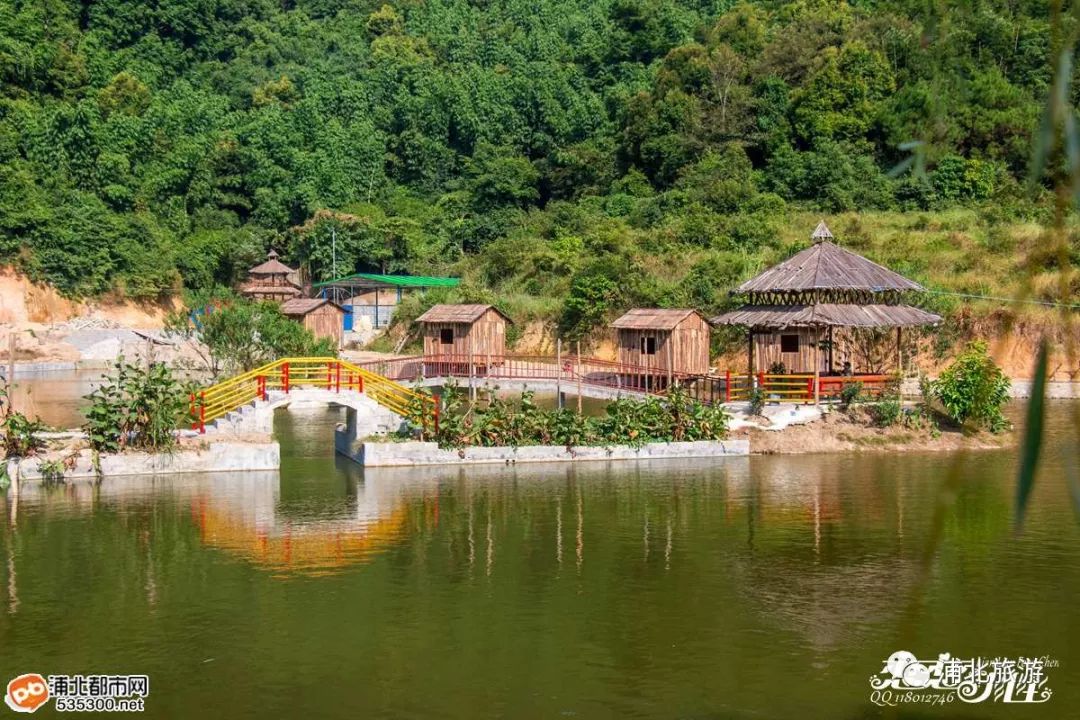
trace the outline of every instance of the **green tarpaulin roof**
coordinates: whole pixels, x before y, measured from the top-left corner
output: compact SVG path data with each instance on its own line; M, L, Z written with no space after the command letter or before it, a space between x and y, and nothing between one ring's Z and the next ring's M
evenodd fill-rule
M326 282L316 283L314 287L323 287L335 285L350 286L366 286L382 285L400 287L453 287L460 284L460 278L448 278L417 276L389 275L366 273L358 273Z

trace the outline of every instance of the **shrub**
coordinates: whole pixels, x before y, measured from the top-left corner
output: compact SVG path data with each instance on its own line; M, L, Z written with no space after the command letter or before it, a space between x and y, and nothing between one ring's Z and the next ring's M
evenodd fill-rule
M87 421L84 426L92 448L100 452L118 452L127 447L156 451L167 451L175 445L175 429L185 420L187 408L187 389L166 366L159 364L152 365L148 368L128 363L121 357L114 367L114 374L107 376L99 387L86 397L91 402L86 414Z
M189 300L185 310L171 314L166 320L166 329L170 335L194 342L205 369L214 377L226 373L246 371L284 356L335 356L336 352L333 341L327 338L318 339L305 327L283 315L279 306L271 302L255 302L228 292L195 293Z
M641 400L622 398L609 403L603 416L587 417L567 409L546 410L536 406L531 392L523 392L517 401L500 398L492 394L468 409L458 386L448 385L441 395L440 427L434 437L442 447L459 448L470 446L510 446L558 444L567 447L617 444L638 445L648 442L660 442L723 439L727 434L728 416L721 406L706 406L679 387L671 388L667 398L650 397ZM417 428L416 417L410 421Z
M903 415L903 408L900 399L896 397L893 397L882 400L874 405L870 408L871 415L875 424L880 427L889 427L897 424Z
M840 394L841 403L844 408L848 408L864 399L863 388L862 382L857 381L845 383L842 388Z
M748 392L749 408L750 415L760 415L764 408L766 401L766 395L764 389L760 387L754 387Z
M0 418L0 428L3 432L2 440L5 457L10 458L22 458L34 455L44 447L44 441L37 435L48 427L38 419L31 420L21 413L14 411L10 402L7 388L0 388L0 405L3 409L3 414Z
M969 344L967 348L932 384L933 395L943 406L948 416L958 424L962 425L970 421L995 433L1006 429L1008 425L1001 411L1008 398L1010 382L1003 372L989 356L985 342L976 341Z
M47 485L63 482L66 472L66 466L63 459L41 459L38 464L38 470L41 476L43 483Z

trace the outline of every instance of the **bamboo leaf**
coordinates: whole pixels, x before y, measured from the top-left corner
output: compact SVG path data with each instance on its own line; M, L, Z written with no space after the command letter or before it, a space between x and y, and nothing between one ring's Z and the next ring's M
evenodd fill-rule
M1040 346L1036 364L1036 370L1028 404L1017 483L1016 510L1016 532L1021 530L1024 517L1034 484L1041 453L1044 429L1046 380L1048 360L1048 347L1045 339Z

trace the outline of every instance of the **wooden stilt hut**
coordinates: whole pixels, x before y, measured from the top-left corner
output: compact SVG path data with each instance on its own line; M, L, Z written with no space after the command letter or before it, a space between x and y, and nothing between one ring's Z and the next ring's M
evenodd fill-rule
M664 387L675 380L706 375L709 370L709 325L704 316L695 309L671 309L633 308L610 325L617 331L619 363L634 369L634 374L653 378L648 386Z
M744 326L748 328L748 371L760 385L766 376L787 375L795 379L786 383L777 381L776 387L807 388L815 401L822 395L836 394L845 382L863 377L867 383L878 383L877 379L848 363L840 370L834 365L835 331L857 328L896 328L896 353L897 371L901 370L902 327L934 325L942 321L939 316L903 303L906 296L925 290L921 285L834 243L831 232L823 220L812 234L812 245L739 286L734 293L745 297L746 305L711 319L712 323ZM788 391L777 391L781 397Z
M281 307L282 314L301 324L309 330L318 338L331 338L339 350L342 346L343 334L343 320L344 310L337 304L324 298L296 298L282 302Z
M422 327L424 346L425 373L430 375L445 374L447 370L456 375L468 371L470 375L483 373L495 363L504 363L506 348L506 331L511 319L492 305L476 304L437 304L417 318Z

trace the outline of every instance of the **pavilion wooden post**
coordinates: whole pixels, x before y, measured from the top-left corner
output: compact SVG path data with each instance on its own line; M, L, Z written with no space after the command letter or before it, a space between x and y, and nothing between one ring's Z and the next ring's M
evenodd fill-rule
M831 324L828 328L828 371L830 374L834 372L834 356L833 352L834 344L834 336L833 327Z
M563 401L561 389L562 367L561 338L558 338L556 344L556 407L561 410L563 407Z
M666 342L667 352L667 359L668 371L667 386L669 391L673 384L673 332L669 332Z
M747 373L748 381L748 392L753 389L754 365L753 358L754 354L753 337L754 333L751 327L748 331L748 369Z
M581 354L580 341L577 341L576 346L576 363L577 385L577 411L579 415L582 414L582 394L581 361Z
M468 357L469 386L470 398L471 402L475 405L476 397L476 391L474 378L475 372L473 346L473 339L471 330L470 329L468 346L469 350Z
M903 378L902 349L902 328L898 325L896 336L896 348L897 372L901 379Z
M820 327L815 327L814 358L814 405L820 406L820 348L821 336Z
M6 385L9 391L13 384L15 368L16 337L14 332L9 332L8 337L8 361L6 379ZM9 393L8 401L10 405L12 398Z

